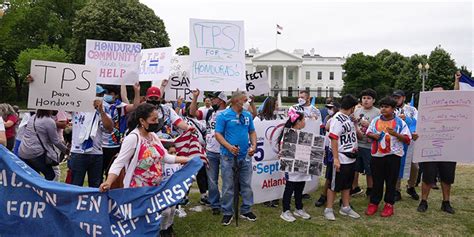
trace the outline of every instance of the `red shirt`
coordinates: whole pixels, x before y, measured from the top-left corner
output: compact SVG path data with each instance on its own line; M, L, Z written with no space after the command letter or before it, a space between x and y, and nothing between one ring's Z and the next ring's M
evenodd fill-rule
M14 123L12 127L6 128L5 132L6 136L7 139L14 138L16 134L16 126L15 126L18 121L18 117L15 115L9 115L5 121L6 124L8 121L12 121Z

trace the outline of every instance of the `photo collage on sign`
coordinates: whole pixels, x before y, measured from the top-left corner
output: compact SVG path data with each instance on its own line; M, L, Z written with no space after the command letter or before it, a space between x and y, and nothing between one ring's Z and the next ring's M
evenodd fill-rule
M300 131L289 128L285 128L282 142L283 140L282 148L280 152L280 170L286 172L295 172L320 176L322 171L324 152L324 136L317 135L309 132Z

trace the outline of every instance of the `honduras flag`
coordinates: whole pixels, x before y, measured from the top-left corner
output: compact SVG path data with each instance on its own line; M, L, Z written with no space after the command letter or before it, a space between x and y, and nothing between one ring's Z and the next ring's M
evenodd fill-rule
M462 74L461 75L461 79L460 77L459 84L460 90L467 91L474 91L474 79L469 77L469 76Z

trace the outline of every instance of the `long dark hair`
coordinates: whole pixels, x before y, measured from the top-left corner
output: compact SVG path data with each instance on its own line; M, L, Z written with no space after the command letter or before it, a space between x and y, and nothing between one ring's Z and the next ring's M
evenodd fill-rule
M303 112L295 112L299 115L297 119L296 119L293 123L289 117L285 124L284 127L281 132L278 138L278 143L276 144L280 144L280 143L283 137L283 135L285 128L293 128L295 124L299 121L303 120L304 119L304 115Z
M137 128L140 123L139 120L141 118L145 120L149 117L153 111L157 109L154 105L147 103L143 103L136 107L136 108L130 115L129 113L128 122L127 120L128 133L129 133L136 128Z
M38 109L36 113L36 117L39 118L46 117L50 117L52 116L52 112L53 111L49 110Z
M276 102L277 100L273 97L269 96L264 103L265 103L262 110L259 114L258 116L259 116L261 120L272 120L276 119L276 116L274 114L274 112L276 108Z

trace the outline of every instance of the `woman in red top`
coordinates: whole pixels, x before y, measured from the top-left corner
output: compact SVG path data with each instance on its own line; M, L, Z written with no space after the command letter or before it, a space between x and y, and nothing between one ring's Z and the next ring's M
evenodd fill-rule
M4 103L5 104L0 104L0 113L3 118L4 121L5 131L7 142L7 149L12 150L14 146L15 142L16 130L16 125L18 121L18 117L12 106L8 104Z

